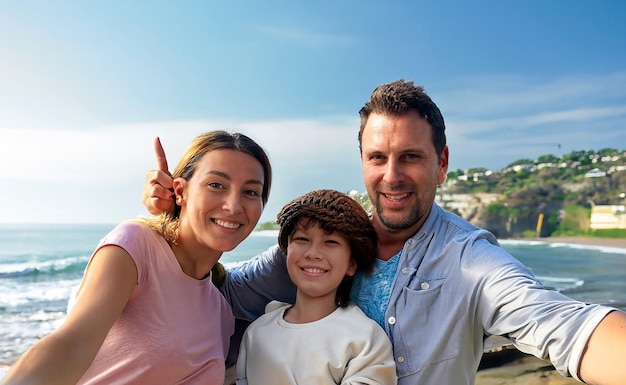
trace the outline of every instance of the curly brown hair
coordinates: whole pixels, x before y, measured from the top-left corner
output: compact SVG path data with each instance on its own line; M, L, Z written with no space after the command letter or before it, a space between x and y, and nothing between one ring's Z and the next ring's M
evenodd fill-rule
M287 253L289 239L298 227L316 225L328 233L339 233L347 238L350 244L351 258L357 263L357 268L369 275L372 271L375 261L377 250L377 235L368 215L358 202L342 192L328 189L322 189L309 192L293 200L284 206L277 216L277 222L280 227L278 238L278 244L282 251ZM349 303L353 277L347 275L338 287L336 299L338 305L344 307Z

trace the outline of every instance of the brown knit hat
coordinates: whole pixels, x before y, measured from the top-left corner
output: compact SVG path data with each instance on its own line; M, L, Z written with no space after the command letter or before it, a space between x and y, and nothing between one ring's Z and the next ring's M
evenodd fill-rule
M355 260L357 268L368 274L372 271L376 257L377 245L377 238L376 233L367 214L360 204L347 195L335 190L323 189L309 192L293 200L284 206L277 216L277 222L280 227L278 238L278 243L282 251L286 253L289 239L299 225L307 225L315 224L327 232L332 233L336 232L341 234L349 240L351 251L351 258ZM343 282L338 291L338 301L340 305L345 306L349 299L349 293L352 282L352 276L348 278L345 286Z

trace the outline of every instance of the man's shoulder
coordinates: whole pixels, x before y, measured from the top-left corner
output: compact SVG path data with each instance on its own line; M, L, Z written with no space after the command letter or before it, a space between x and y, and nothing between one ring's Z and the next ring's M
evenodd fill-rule
M465 239L473 241L483 239L493 244L497 245L498 243L494 235L486 229L480 227L457 215L438 206L436 206L438 210L438 220L434 227L439 231L435 231L435 233L444 234L451 239Z

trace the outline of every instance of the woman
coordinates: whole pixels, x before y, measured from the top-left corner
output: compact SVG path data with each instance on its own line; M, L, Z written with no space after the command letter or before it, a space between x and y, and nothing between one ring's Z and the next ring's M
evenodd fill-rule
M121 223L102 240L89 261L82 281L65 322L56 330L31 347L10 370L2 384L113 384L223 384L225 359L234 329L234 319L229 306L211 281L212 275L220 271L218 261L223 252L232 250L249 235L256 225L268 198L271 184L271 168L267 155L261 147L245 135L215 130L199 136L193 140L173 173L173 187L176 206L173 214Z

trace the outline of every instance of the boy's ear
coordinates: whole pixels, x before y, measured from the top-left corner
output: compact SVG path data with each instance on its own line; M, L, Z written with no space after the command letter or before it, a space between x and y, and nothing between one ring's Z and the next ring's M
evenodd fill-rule
M180 206L181 206L184 199L184 193L187 182L185 179L178 177L180 178L175 178L172 183L172 186L174 191L175 199L175 203Z
M356 261L352 258L350 259L350 263L347 270L345 275L348 276L353 276L356 272L358 266L357 265Z

